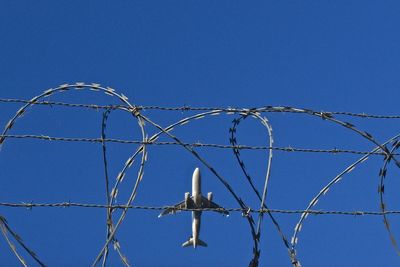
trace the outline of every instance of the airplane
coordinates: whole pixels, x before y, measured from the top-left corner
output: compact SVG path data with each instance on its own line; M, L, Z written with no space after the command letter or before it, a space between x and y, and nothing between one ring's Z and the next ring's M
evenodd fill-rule
M200 169L196 168L193 173L192 180L192 197L189 192L186 191L184 200L181 202L176 204L171 208L166 209L158 216L159 218L165 215L174 214L182 209L210 208L219 209L214 211L224 214L223 215L229 216L229 212L225 210L217 204L212 201L213 194L210 191L207 195L207 198L201 195L201 178ZM189 240L183 243L182 246L183 247L193 246L193 248L200 246L207 247L207 244L203 241L199 239L200 228L201 222L201 217L202 211L192 211L192 235Z

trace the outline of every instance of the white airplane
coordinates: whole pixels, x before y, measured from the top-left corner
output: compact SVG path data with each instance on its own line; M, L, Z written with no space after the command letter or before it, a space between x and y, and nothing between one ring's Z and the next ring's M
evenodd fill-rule
M182 209L210 208L221 209L219 210L214 210L228 216L229 216L229 212L226 211L221 207L212 201L212 192L207 193L207 198L201 195L201 176L199 168L195 168L192 179L192 197L189 192L185 192L185 200L177 204L173 207L165 210L158 216L159 218L165 215L174 214ZM207 247L207 244L203 241L199 239L200 228L202 211L192 211L192 235L189 240L183 243L182 246L183 247L193 246L195 248L199 246Z

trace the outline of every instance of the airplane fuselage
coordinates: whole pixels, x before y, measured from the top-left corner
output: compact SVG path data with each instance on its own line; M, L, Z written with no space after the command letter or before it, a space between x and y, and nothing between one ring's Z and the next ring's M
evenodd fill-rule
M202 206L201 184L201 176L199 168L196 168L193 174L192 181L192 195L194 203L196 208L201 208ZM201 222L201 216L202 212L200 211L192 211L192 229L193 247L196 248L199 238Z

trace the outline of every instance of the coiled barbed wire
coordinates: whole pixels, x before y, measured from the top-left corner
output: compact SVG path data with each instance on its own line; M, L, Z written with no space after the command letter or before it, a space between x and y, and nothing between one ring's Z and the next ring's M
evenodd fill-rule
M251 236L253 240L252 257L248 266L258 266L261 249L259 245L261 234L261 227L264 213L268 214L282 239L285 246L289 251L289 258L292 265L296 267L300 266L296 249L299 233L306 219L309 214L364 215L374 215L383 216L385 226L396 251L399 251L398 247L389 225L387 214L400 214L400 211L388 211L383 199L384 187L384 181L387 171L387 166L391 160L400 168L400 163L396 157L400 154L394 153L399 146L399 134L383 143L378 142L370 133L362 130L351 123L340 120L335 115L376 119L400 119L399 115L372 115L363 113L314 111L309 109L279 106L268 106L257 108L233 108L193 107L185 106L179 107L139 106L131 104L126 96L118 93L110 87L103 87L97 83L87 84L79 82L74 84L63 84L53 89L49 89L29 100L0 98L0 103L25 103L8 122L0 136L0 146L4 143L6 139L33 139L75 142L89 142L101 144L102 148L106 190L106 198L107 204L61 203L0 203L4 207L66 207L103 208L107 209L106 222L106 239L102 248L93 262L93 266L97 265L102 258L102 266L106 266L109 250L109 244L113 243L122 262L126 266L130 266L127 257L121 253L121 246L116 237L119 227L123 222L129 209L161 210L169 207L159 207L137 206L131 205L139 191L140 184L144 177L144 170L148 158L147 145L177 145L187 151L208 169L224 186L241 208L232 208L223 210L241 212L248 222ZM310 202L305 210L285 210L269 209L267 203L267 192L273 150L288 152L333 153L331 154L345 153L364 155L344 170L326 185ZM283 147L273 147L272 127L267 118L261 116L262 113L290 113L307 115L345 128L374 145L374 149L370 151L364 151L344 149L318 149ZM101 131L101 138L87 138L53 137L42 135L14 135L8 133L19 118L25 113L26 109L36 105L58 106L104 110ZM379 189L381 212L358 211L319 211L313 209L321 198L328 193L329 189L360 164L366 161L371 155L384 156L384 164L379 174L380 180ZM181 138L171 133L175 128L184 126L197 120L220 115L236 115L240 119L235 119L230 130L230 145L193 143L183 142ZM250 186L260 202L260 209L254 209L248 206L245 199L239 195L226 178L194 148L209 148L232 149L241 169ZM119 110L131 114L138 123L142 140L127 140L107 138L105 133L108 116L112 110ZM118 99L123 105L109 105L79 104L62 102L46 101L44 99L56 93L77 90L98 91ZM269 146L255 146L239 145L235 136L238 124L247 117L252 117L261 122L268 132ZM265 150L269 152L266 175L262 192L255 185L240 155L240 150ZM126 161L116 178L114 185L110 187L106 145L110 142L137 145L136 149ZM0 224L3 235L17 259L25 266L25 261L17 251L8 234L38 263L44 266L35 253L30 249L26 245L14 230L9 225L4 216L0 216ZM167 127L163 127L142 112L147 110L178 111L202 112L185 117ZM139 168L134 185L124 206L115 204L119 189L126 175L127 170L137 161ZM300 214L300 218L296 226L290 243L272 213ZM122 214L114 220L113 209L122 209ZM147 134L149 126L158 132L149 138ZM156 141L163 135L172 141L162 142ZM258 213L258 220L256 224L251 213ZM393 148L389 150L386 145L393 143ZM205 212L213 209L200 209Z

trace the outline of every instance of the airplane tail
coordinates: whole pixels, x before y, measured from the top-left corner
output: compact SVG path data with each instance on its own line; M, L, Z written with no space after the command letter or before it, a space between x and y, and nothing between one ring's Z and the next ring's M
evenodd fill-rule
M194 241L192 237L190 237L189 240L183 243L182 246L183 247L193 246L194 245ZM207 244L203 241L199 239L198 239L196 243L196 245L200 246L207 247Z

